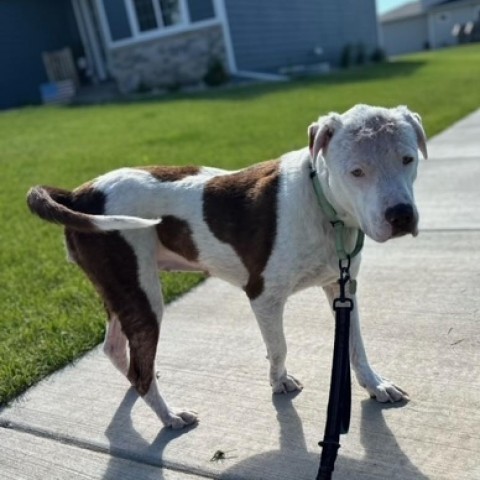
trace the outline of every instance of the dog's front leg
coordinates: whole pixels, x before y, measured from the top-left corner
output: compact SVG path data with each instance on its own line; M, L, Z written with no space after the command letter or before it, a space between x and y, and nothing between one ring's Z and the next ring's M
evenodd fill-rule
M354 301L354 308L351 313L350 334L349 348L350 352L350 360L359 384L369 392L370 396L380 402L394 402L404 400L408 400L408 394L402 389L375 372L370 365L366 353L361 333L358 309L358 303L356 295L348 295ZM339 294L339 285L336 283L323 287L331 307L333 306L333 301Z
M256 317L267 351L268 359L270 363L270 383L274 393L283 393L295 391L303 389L303 385L295 378L287 373L285 362L287 353L287 347L283 327L283 319L284 301L280 302L278 298L268 297L265 294L250 302Z

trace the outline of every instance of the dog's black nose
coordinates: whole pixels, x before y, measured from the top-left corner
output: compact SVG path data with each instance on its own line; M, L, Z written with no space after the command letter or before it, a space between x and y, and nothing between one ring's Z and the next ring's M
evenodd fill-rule
M385 212L385 218L392 228L392 236L398 236L409 233L413 233L415 228L415 216L414 211L412 205L408 204L398 204L394 206L389 208Z

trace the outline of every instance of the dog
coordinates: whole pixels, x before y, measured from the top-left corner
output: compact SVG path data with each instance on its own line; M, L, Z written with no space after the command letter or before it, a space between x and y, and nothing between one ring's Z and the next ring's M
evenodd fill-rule
M310 175L312 168L316 171L324 194L346 226L352 229L345 242L350 249L355 243L355 228L379 243L402 235L418 233L418 214L413 195L413 184L416 177L419 151L427 158L426 139L420 116L402 105L391 109L358 104L343 114L331 113L308 126L309 146L235 172L196 166L170 167L163 166L123 168L109 172L71 191L45 186L32 187L26 200L31 211L45 220L63 225L69 258L81 267L103 298L109 318L103 350L118 370L123 373L165 425L176 429L197 423L197 414L192 411L180 411L170 408L160 392L155 373L155 362L163 305L158 270L200 271L225 280L245 290L257 320L267 351L270 365L269 378L274 393L302 390L302 383L286 370L286 344L282 322L284 306L290 294L313 285L321 285L331 305L338 292L338 259L335 248L334 229L317 203ZM393 402L408 398L406 392L374 371L368 361L362 339L355 295L349 294L354 301L350 337L351 363L359 383L380 402ZM351 276L357 277L360 261L360 254L351 260Z

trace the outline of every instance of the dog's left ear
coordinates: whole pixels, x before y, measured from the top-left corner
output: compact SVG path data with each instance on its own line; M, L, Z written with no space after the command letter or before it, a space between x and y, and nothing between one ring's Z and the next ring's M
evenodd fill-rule
M336 130L341 125L339 113L330 113L328 116L320 117L318 121L313 123L308 127L309 147L310 153L312 160L315 160L320 152L321 150L325 153L332 138Z
M428 159L428 155L426 143L427 141L426 134L424 130L421 117L418 113L410 111L406 106L400 106L396 108L398 108L401 112L406 120L414 129L417 138L417 142L418 148L421 152L424 158L424 159Z

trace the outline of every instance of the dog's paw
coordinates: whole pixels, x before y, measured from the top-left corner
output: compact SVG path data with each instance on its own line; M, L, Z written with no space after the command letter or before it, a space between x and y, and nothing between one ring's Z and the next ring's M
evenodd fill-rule
M187 426L196 424L199 420L196 412L188 411L182 411L178 412L170 412L169 418L166 422L166 426L175 429L181 429Z
M301 382L291 375L286 374L277 380L272 382L272 387L273 393L285 393L297 391L300 391L304 388Z
M402 401L410 401L409 396L407 392L390 381L374 373L368 382L361 382L361 384L368 392L371 398L375 399L379 402L384 403L390 402L391 403Z

